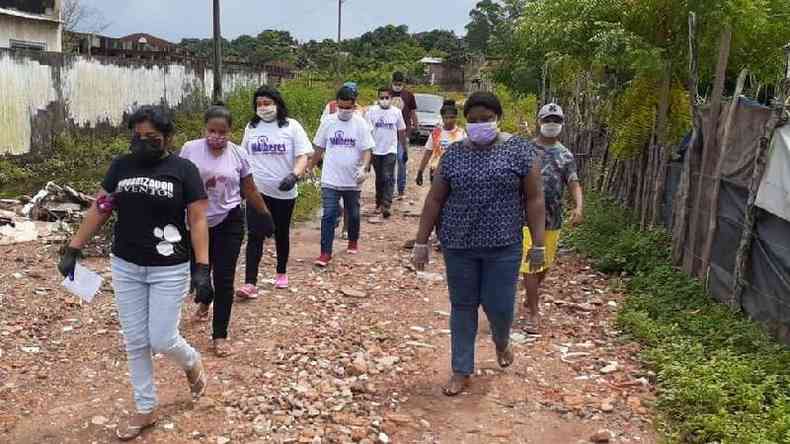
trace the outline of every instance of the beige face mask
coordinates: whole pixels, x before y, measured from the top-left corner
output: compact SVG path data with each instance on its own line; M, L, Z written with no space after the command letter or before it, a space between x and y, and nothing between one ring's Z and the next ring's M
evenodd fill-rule
M257 109L257 115L265 122L271 122L275 120L277 115L277 105L271 105L269 106L262 106Z

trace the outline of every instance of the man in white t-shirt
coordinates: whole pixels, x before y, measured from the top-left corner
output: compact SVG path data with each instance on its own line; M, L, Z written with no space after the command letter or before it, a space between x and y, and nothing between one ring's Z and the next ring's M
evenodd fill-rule
M381 88L378 92L378 104L368 108L367 120L372 129L373 137L376 145L373 150L372 163L376 177L376 210L386 219L390 218L395 182L395 169L397 161L398 144L406 144L406 125L401 110L392 105L392 94L390 88Z
M336 222L339 214L338 207L341 197L347 211L349 231L348 254L357 254L360 229L360 202L361 186L367 178L371 160L371 150L375 146L369 126L365 119L355 114L356 96L351 89L344 87L339 90L336 97L338 109L337 113L327 118L321 125L314 139L315 154L311 159L307 170L312 170L323 158L323 166L321 179L323 214L321 228L321 253L315 264L320 267L326 267L332 259L332 254Z
M333 100L327 103L321 116L320 121L322 124L326 119L326 118L337 113L338 108L337 105L337 100ZM343 84L342 87L351 89L358 98L358 92L359 92L357 83L352 81L348 81ZM357 102L355 106L355 113L363 117L368 109Z

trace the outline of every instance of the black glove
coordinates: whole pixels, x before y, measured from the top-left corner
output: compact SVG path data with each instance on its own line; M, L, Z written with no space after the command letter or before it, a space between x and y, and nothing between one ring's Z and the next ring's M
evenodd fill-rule
M196 303L209 304L213 301L213 291L210 280L210 267L206 264L201 264L197 263L192 270L192 277L191 281L195 291L195 299Z
M408 148L409 147L404 146L403 151L403 162L406 163L407 163L409 159Z
M416 184L419 186L423 186L424 180L424 175L423 171L419 171L416 178Z
M279 190L284 192L292 190L295 186L298 181L298 177L295 174L291 173L283 179L279 185Z
M79 249L68 246L65 246L61 251L61 257L58 266L59 271L64 278L68 276L73 282L74 278L75 269L78 259L83 258L82 251Z
M271 238L274 234L275 228L273 219L271 214L272 213L268 212L261 215L260 225L260 229L259 234L265 238Z

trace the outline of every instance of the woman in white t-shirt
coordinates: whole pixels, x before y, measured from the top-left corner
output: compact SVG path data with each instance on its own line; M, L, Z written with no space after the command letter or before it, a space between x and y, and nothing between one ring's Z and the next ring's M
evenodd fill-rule
M262 194L274 220L277 261L275 288L281 289L288 288L287 266L290 248L290 226L297 195L297 182L303 175L313 148L311 142L301 124L295 120L288 117L288 108L279 91L269 86L264 86L256 91L253 100L253 109L255 114L246 128L241 146L247 152L255 184ZM245 285L237 291L237 295L244 298L253 299L257 297L257 278L265 239L257 228L261 223L260 216L254 211L247 211L248 241L246 252L246 268Z

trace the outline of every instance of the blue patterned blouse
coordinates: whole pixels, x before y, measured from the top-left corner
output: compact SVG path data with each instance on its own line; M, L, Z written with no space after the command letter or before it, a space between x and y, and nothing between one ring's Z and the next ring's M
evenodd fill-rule
M530 171L534 161L539 161L536 147L531 141L514 135L509 140L497 143L488 149L473 148L463 141L451 145L442 159L439 172L449 186L449 194L440 218L439 237L443 248L456 249L488 248L503 247L522 242L525 208L522 193L522 180Z

